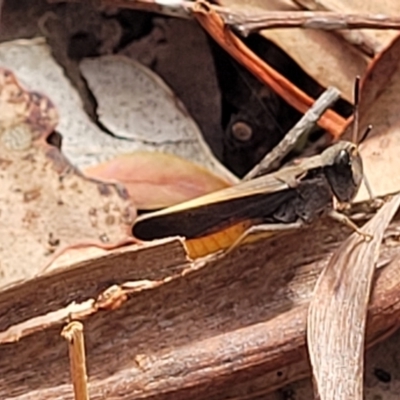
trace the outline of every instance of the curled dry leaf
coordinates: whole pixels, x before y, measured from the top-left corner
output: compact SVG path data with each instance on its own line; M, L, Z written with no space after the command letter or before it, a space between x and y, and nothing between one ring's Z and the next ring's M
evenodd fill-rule
M29 277L40 272L52 251L60 247L87 240L102 242L116 242L127 236L127 230L134 217L135 213L124 189L91 181L76 171L58 149L48 144L47 139L58 123L58 114L53 103L43 95L23 89L12 72L0 68L0 199L1 274L0 285L19 279Z
M227 182L205 169L178 157L164 153L154 152L139 152L120 156L113 160L96 166L86 168L85 175L107 181L111 180L121 182L127 190L136 208L143 210L152 210L177 204L229 186Z
M365 341L365 331L367 311L373 275L379 252L384 232L400 205L400 194L391 200L362 228L365 233L373 234L373 239L369 242L365 241L359 234L355 233L345 241L335 253L317 281L315 291L309 307L307 334L309 352L318 395L321 400L362 399L363 385L363 361Z
M364 132L368 125L372 124L372 131L369 137L360 147L364 165L364 170L374 196L382 196L400 191L400 176L397 172L400 168L400 114L398 108L400 97L400 36L398 36L387 49L383 51L371 66L363 79L359 109L360 117L360 132ZM359 202L368 199L368 193L363 185L354 202Z

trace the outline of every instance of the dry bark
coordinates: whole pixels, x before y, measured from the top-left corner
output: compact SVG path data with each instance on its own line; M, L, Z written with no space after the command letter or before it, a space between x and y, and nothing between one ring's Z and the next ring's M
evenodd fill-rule
M308 305L316 279L338 245L349 233L348 229L329 220L321 220L315 225L300 231L238 248L226 257L188 262L180 241L174 240L160 243L134 251L128 248L113 251L107 256L85 262L65 270L57 270L46 276L18 284L0 293L1 312L0 323L0 344L1 398L73 399L73 392L69 374L68 349L60 334L68 316L66 307L75 301L73 318L84 322L90 398L125 399L213 399L249 396L267 392L310 374L305 343L305 333ZM381 247L380 260L388 264L378 271L369 310L367 343L375 343L396 327L400 312L400 251L387 240ZM142 280L138 289L122 296L110 306L96 306L96 298L112 285ZM20 340L15 342L15 332L19 332ZM400 226L397 219L391 227ZM20 329L30 323L29 330Z

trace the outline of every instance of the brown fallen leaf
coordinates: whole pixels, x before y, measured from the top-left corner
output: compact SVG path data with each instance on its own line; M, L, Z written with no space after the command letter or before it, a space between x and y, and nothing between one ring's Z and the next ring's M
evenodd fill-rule
M363 375L366 319L372 281L384 232L400 205L400 195L397 195L381 208L374 218L363 227L363 231L373 235L373 239L369 242L365 241L359 234L355 233L346 240L335 253L317 281L313 297L310 303L308 318L307 335L309 352L316 386L315 390L319 399L324 400L354 399L359 400L363 399Z
M0 286L18 279L31 277L39 272L51 257L51 253L60 248L85 241L102 244L118 242L127 237L129 226L135 215L135 210L122 187L91 181L83 176L71 165L57 148L48 144L47 140L57 124L59 116L53 103L43 95L23 89L12 72L4 69L0 69L0 236L1 240L0 253Z
M400 35L376 59L369 69L362 82L359 110L360 120L360 132L364 131L368 125L372 124L372 131L368 138L360 147L360 151L363 158L364 170L374 196L382 196L400 191L400 176L397 172L400 168L399 160L400 144L400 114L398 110L398 106L400 99L400 65L398 61L400 57ZM368 199L368 193L363 185L354 202L359 202ZM350 128L349 128L345 135L349 135Z
M136 207L142 210L152 210L169 206L230 186L230 184L207 170L188 161L173 155L156 152L137 152L130 154L122 155L108 162L87 168L84 172L86 176L107 181L117 181L123 184Z

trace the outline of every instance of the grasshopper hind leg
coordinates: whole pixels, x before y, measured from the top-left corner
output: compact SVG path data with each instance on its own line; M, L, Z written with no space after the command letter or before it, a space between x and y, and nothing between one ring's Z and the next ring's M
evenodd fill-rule
M246 243L253 242L259 240L263 238L271 237L283 232L300 228L303 224L301 221L297 222L285 224L262 224L251 226L226 249L223 254L225 255L231 252L241 244Z
M369 241L373 239L373 235L366 233L359 229L359 228L350 218L343 214L335 210L331 210L328 214L331 218L339 222L344 224L355 231L367 241Z

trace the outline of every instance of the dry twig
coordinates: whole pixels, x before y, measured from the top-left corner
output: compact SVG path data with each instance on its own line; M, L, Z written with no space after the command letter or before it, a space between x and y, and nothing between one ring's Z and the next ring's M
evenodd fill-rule
M83 328L83 324L77 321L73 321L66 326L62 331L61 334L68 342L71 375L74 391L75 400L89 400L89 396L88 392L87 383L86 362L84 341Z
M266 174L278 168L281 161L295 146L301 136L305 135L313 129L321 115L340 98L340 93L338 89L330 87L318 98L312 106L303 116L298 122L285 136L278 145L261 160L244 178L244 180L252 179L257 176Z
M207 6L220 14L228 25L232 25L236 27L238 31L245 35L257 31L264 29L279 28L295 28L312 29L331 30L376 29L384 30L389 29L400 29L400 17L381 14L343 13L330 10L312 1L294 0L295 4L310 11L261 11L256 14L250 14L241 12L237 10L209 3ZM102 4L110 6L155 11L171 14L177 14L180 8L180 16L189 16L192 9L196 7L196 2L192 1L179 0L172 2L167 2L163 0L102 0ZM47 0L50 2L64 2L72 0Z
M230 10L222 7L214 7L217 12L223 17L225 23L233 27L244 36L266 29L287 28L317 29L326 30L357 29L400 29L400 17L396 17L385 15L336 13L329 11L264 11L252 15Z

